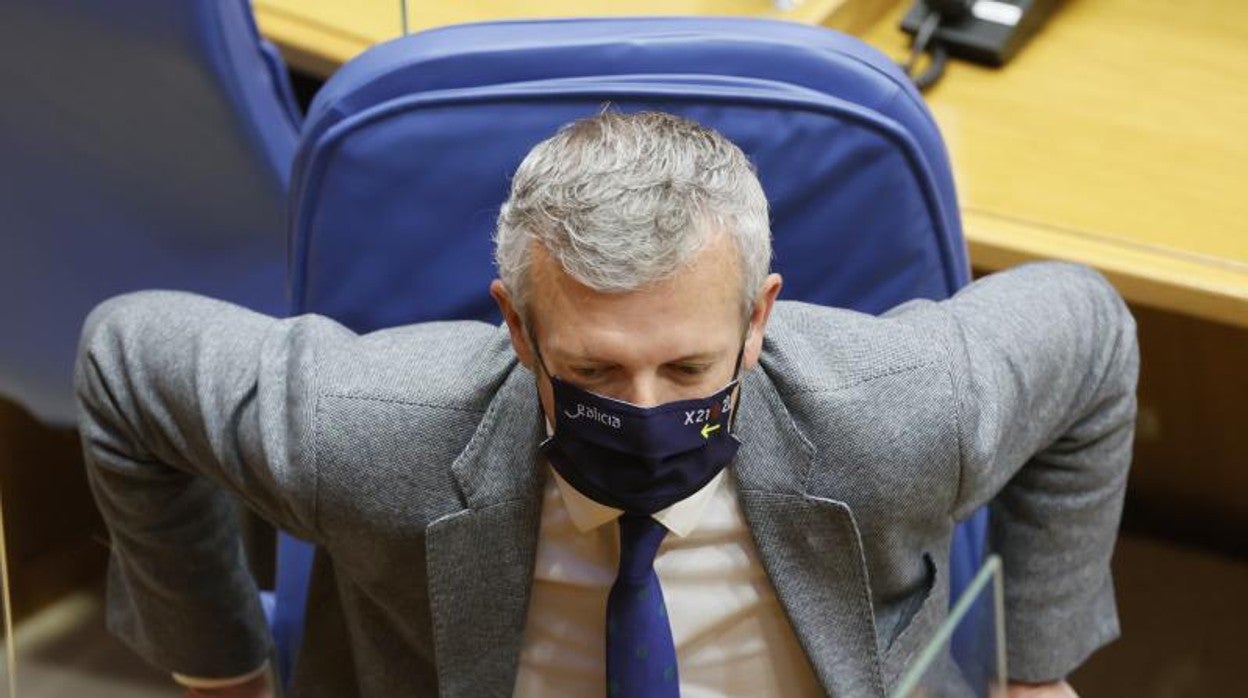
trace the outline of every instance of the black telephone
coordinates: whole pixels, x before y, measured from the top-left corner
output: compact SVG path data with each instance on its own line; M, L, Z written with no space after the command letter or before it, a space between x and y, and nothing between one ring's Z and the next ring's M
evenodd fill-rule
M943 16L946 20L957 20L970 14L975 3L975 0L918 0L917 4L926 4L929 9L938 13Z
M983 64L1003 66L1040 27L1056 8L1061 0L917 0L901 21L901 29L915 36L911 56L905 67L921 90L935 83L943 73L945 63L950 55ZM912 74L919 58L925 51L931 55L931 64L919 75Z

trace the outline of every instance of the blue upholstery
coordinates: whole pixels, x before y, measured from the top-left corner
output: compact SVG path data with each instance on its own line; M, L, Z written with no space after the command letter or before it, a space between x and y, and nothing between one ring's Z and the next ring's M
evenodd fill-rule
M284 208L299 119L282 61L258 35L247 0L110 0L104 3L69 0L6 0L0 4L0 78L5 106L0 112L0 268L0 395L18 402L44 421L65 424L73 422L72 362L82 321L92 306L110 295L142 288L183 289L226 299L271 314L286 315Z
M276 585L273 592L262 592L262 600L265 604L274 643L278 674L282 685L288 685L292 674L295 659L303 635L308 594L308 582L314 558L314 546L279 531L276 566Z
M597 112L607 102L622 110L657 109L684 114L726 134L752 157L772 206L776 270L785 275L785 297L877 313L914 297L945 298L970 279L948 160L936 127L910 82L888 59L856 40L824 29L773 21L680 18L537 21L454 26L407 37L374 48L346 65L322 89L307 116L292 180L292 291L295 310L332 316L360 333L400 324L447 318L498 320L486 287L492 278L491 233L512 172L529 149L565 122ZM983 543L982 528L960 530L955 563L962 580L974 573Z
M878 312L907 297L945 297L967 280L967 264L946 156L935 126L919 98L889 62L859 41L822 29L786 23L727 19L645 19L499 23L450 27L400 39L371 50L342 68L320 92L307 117L293 181L293 288L296 310L326 313L361 331L423 319L494 316L485 288L491 276L489 232L510 173L530 146L565 121L597 111L605 101L627 108L660 108L684 113L723 130L753 156L773 205L777 268L786 275L786 296Z

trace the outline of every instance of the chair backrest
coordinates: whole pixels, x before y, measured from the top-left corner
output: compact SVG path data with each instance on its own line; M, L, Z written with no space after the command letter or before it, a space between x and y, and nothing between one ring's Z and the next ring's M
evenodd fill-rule
M0 395L13 399L47 422L72 422L72 362L82 321L91 307L108 296L134 289L155 287L198 291L275 314L286 315L284 209L299 120L283 63L271 46L259 39L247 0L113 0L97 3L68 0L6 0L0 4L0 78L5 106L0 112L0 348Z
M945 298L970 278L947 158L935 125L917 93L887 59L855 39L814 27L762 20L676 18L515 22L457 26L406 37L372 49L342 68L323 88L308 113L292 184L292 286L294 309L331 315L358 331L428 319L495 317L485 289L492 275L490 234L511 173L530 147L569 120L599 111L607 102L621 109L653 108L685 114L719 130L747 150L772 204L776 268L786 276L786 297L877 312L912 297Z
M784 297L877 313L912 298L946 298L970 279L949 163L936 126L912 84L887 58L855 39L819 28L765 20L658 18L510 22L455 26L405 37L372 49L343 67L321 90L309 111L294 168L291 197L292 299L296 311L325 314L360 332L417 321L457 318L497 319L486 285L493 278L491 233L513 171L528 150L568 121L598 112L606 103L622 110L655 109L683 114L724 133L752 157L772 207L775 269L785 275ZM982 513L975 529L960 529L955 539L954 590L977 569L983 542ZM286 569L278 575L306 575L306 570Z

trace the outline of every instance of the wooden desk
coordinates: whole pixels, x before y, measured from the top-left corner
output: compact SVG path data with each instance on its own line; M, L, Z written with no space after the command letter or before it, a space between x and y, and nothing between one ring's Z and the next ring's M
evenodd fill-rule
M1011 65L1000 71L952 61L943 79L927 96L951 152L972 258L977 267L994 270L1035 258L1062 258L1091 264L1109 275L1129 301L1248 328L1248 78L1248 3L1213 0L1068 0ZM900 4L862 37L896 58L907 54L908 38L896 28L908 2Z
M855 33L875 23L895 0L794 0L792 11L779 12L773 0L630 0L623 4L606 0L480 0L468 3L407 0L408 32L459 23L500 19L635 15L705 15L769 17L830 26ZM329 76L338 66L373 45L403 35L402 0L252 0L260 31L280 46L289 63L319 76Z

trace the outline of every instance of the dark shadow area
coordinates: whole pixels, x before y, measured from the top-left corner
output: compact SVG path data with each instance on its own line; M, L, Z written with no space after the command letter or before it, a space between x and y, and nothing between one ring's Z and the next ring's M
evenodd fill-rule
M1112 564L1123 637L1097 653L1071 677L1071 683L1082 696L1130 696L1134 698L1183 698L1197 696L1248 696L1248 672L1244 672L1244 660L1248 653L1248 642L1244 635L1244 623L1248 616L1248 561L1140 536L1124 535L1119 541Z
M1141 347L1141 373L1135 450L1123 523L1123 529L1248 560L1248 450L1248 432L1244 419L1244 402L1248 397L1248 330L1145 307L1133 306Z
M291 68L289 73L296 100L301 109L302 113L306 114L310 105L316 94L325 82L323 78Z
M93 698L173 698L183 693L166 673L149 665L106 630L103 611L104 595L102 585L97 583L62 600L33 617L17 631L17 693L24 698L59 698L67 696L89 696Z
M102 575L107 554L105 529L87 484L77 430L44 425L15 403L0 399L0 494L3 498L11 596L16 620L20 620Z

